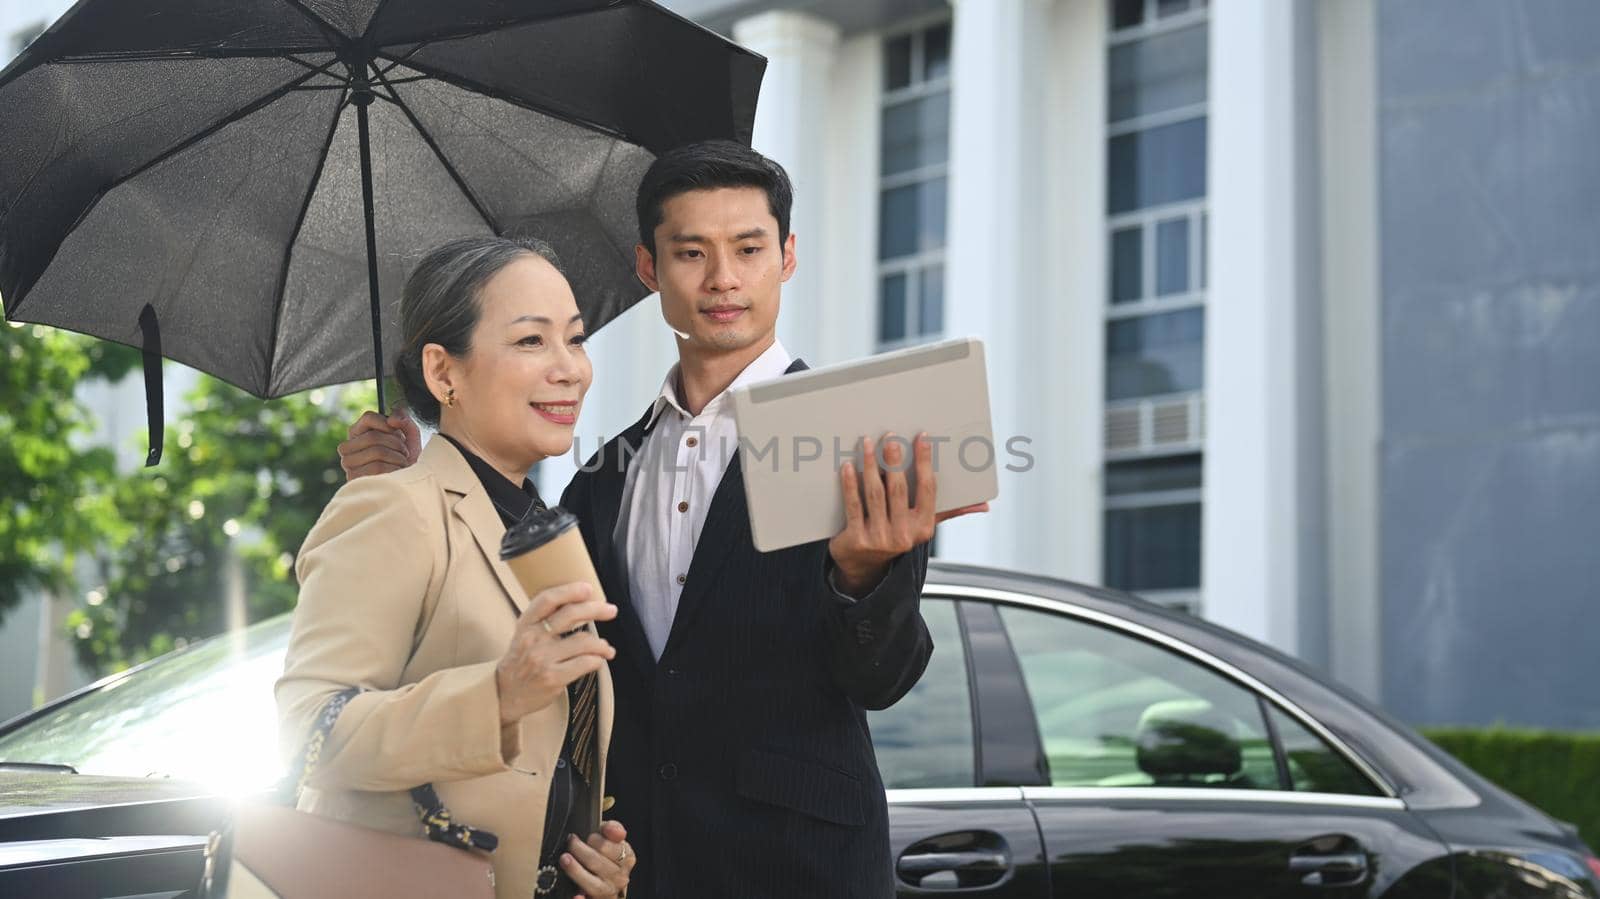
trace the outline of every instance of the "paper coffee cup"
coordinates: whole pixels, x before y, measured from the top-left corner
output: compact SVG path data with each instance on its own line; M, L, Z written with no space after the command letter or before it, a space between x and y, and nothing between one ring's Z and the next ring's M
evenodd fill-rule
M530 600L541 591L556 586L578 582L589 583L592 590L591 599L605 599L603 590L573 514L558 506L547 509L535 509L507 530L502 540L500 551L501 560L507 563Z

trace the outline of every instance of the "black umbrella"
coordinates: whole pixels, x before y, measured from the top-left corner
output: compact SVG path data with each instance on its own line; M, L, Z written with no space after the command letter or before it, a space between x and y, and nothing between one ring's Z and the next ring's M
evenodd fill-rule
M396 323L378 298L395 296L413 257L451 237L486 232L539 235L561 254L589 327L598 328L647 293L633 276L635 186L655 154L688 141L723 137L748 143L765 60L647 0L81 0L0 74L0 285L7 319L56 326L135 346L205 371L263 398L364 378L377 366L382 401L383 345L395 346Z

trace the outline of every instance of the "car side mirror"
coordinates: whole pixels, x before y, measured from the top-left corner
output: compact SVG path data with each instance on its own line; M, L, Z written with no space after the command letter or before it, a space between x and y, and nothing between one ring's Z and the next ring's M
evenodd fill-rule
M1154 704L1141 717L1135 740L1137 764L1142 771L1158 783L1188 782L1230 778L1239 773L1242 766L1242 752L1239 742L1228 733L1226 720L1206 702L1175 701Z

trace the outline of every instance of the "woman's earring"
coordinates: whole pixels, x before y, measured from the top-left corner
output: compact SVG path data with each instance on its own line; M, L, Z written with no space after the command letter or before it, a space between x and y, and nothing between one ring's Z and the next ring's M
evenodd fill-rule
M446 398L446 405L452 407L455 405L455 391L453 387L447 389Z

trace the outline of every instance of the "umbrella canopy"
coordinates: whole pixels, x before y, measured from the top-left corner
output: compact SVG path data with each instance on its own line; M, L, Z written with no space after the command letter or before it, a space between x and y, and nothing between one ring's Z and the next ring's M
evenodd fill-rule
M454 236L490 233L540 236L560 253L590 329L598 328L648 292L633 276L636 184L656 153L687 142L718 137L749 143L764 59L645 0L81 0L0 75L0 289L7 318L56 326L149 349L158 329L160 353L265 398L373 376L375 342L396 347L398 292L415 257Z

